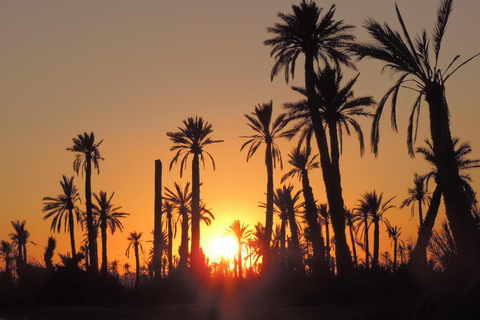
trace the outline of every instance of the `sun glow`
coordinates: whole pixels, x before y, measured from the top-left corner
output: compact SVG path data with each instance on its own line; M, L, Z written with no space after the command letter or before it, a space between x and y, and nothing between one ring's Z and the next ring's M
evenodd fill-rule
M219 260L223 257L229 259L233 259L236 254L237 254L238 248L236 241L230 237L226 236L222 236L217 238L216 238L213 243L213 257L215 260Z

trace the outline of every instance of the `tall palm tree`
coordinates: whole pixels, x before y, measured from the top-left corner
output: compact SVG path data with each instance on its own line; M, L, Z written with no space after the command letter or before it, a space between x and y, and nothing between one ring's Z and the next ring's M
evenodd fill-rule
M182 187L176 183L174 183L174 191L171 190L165 187L165 200L171 203L173 207L173 209L177 211L178 214L177 223L181 217L182 221L182 229L181 242L179 251L180 259L179 263L179 267L183 268L187 267L188 259L188 238L189 220L188 215L190 211L191 202L192 198L192 194L189 190L190 184L188 181L185 187L182 191ZM176 230L176 223L175 228Z
M418 234L418 239L416 245L411 254L409 265L415 268L426 265L427 261L427 249L432 233L439 208L443 192L438 182L432 195L429 208L426 215L424 224L420 228ZM475 202L475 194L470 184L471 177L464 171L480 167L480 159L471 160L466 158L472 151L470 144L466 142L459 145L459 138L454 138L453 141L457 165L463 185L463 189L468 196L472 204ZM435 156L432 143L425 139L426 147L418 147L415 152L422 154L425 159L432 165L431 171L426 174L427 180L432 177L437 181L438 169L437 171Z
M123 223L119 220L125 218L131 214L124 212L120 212L121 206L115 207L111 201L115 193L113 191L109 198L106 191L100 191L99 194L94 193L93 195L96 200L98 205L93 204L93 213L96 218L101 231L102 247L102 256L101 275L106 277L108 273L107 244L107 232L109 228L112 235L114 234L117 229L121 232L123 231Z
M167 227L167 232L168 238L167 245L168 265L169 275L171 275L173 271L173 228L172 221L173 215L172 215L174 208L172 202L168 201L164 201L163 204L163 210L166 216L167 220L166 219Z
M86 222L89 242L90 266L90 270L94 275L98 274L98 263L97 238L97 228L94 226L93 215L91 179L92 171L92 163L95 170L96 168L99 175L99 164L100 160L104 160L100 154L99 147L103 141L103 140L95 144L95 137L93 131L88 135L85 131L84 135L80 134L75 138L72 139L73 143L72 147L67 148L67 151L74 152L76 156L73 165L73 169L78 175L81 170L82 176L85 171L85 190L86 212Z
M11 270L12 255L14 251L14 247L11 243L4 240L1 241L0 250L0 256L2 256L5 262L5 272L8 278L11 278L12 274Z
M385 222L383 218L384 213L390 209L396 207L390 204L395 197L393 197L384 202L383 199L383 192L379 195L376 194L376 190L372 192L366 192L359 201L360 201L360 208L367 211L369 216L370 222L374 227L374 247L372 263L372 268L377 268L379 259L379 246L380 236L379 238L380 222Z
M246 245L248 239L253 235L253 231L248 229L248 224L246 225L238 220L234 220L224 232L224 236L229 236L233 238L237 242L238 248L238 270L239 278L241 279L243 278L242 259L242 249L244 245Z
M271 259L270 246L273 224L273 200L274 194L273 171L278 161L281 168L283 168L280 150L274 141L279 138L292 136L290 134L282 131L286 125L286 114L281 114L272 122L273 101L269 103L259 104L251 114L244 114L248 120L247 125L256 133L253 135L240 137L248 139L241 147L241 151L248 146L247 161L253 156L262 144L266 144L265 155L265 163L267 170L267 190L266 213L264 248L266 250L263 254L264 267L268 268L269 259Z
M345 209L345 214L346 222L349 228L350 237L351 245L352 245L353 261L355 268L357 267L357 262L358 264L357 258L356 247L355 242L353 221L354 213L353 211L349 209Z
M427 204L430 199L430 197L425 187L425 180L427 179L427 175L418 175L416 172L414 175L414 182L415 188L408 188L409 197L404 200L399 208L401 209L406 206L412 205L411 212L413 218L415 205L416 201L418 205L419 219L419 223L420 229L423 224L424 220L423 219L423 214L422 205Z
M391 238L394 244L394 254L393 269L394 271L397 269L397 265L398 247L399 238L401 235L401 228L400 228L396 226L391 226L389 222L388 224L388 219L386 224L387 230L388 237Z
M70 241L72 253L72 257L75 261L76 255L74 228L75 219L82 227L82 219L80 209L74 204L80 200L80 196L76 187L73 183L74 177L68 179L64 174L60 183L64 192L55 198L49 197L43 197L44 205L42 212L46 213L43 219L44 221L53 216L51 227L51 231L55 232L56 229L59 234L62 224L62 220L65 216L64 223L64 232L69 231L70 235Z
M325 226L326 248L325 246L326 257L328 265L329 271L330 269L331 258L330 237L330 233L329 229L330 221L330 211L328 210L328 206L325 202L324 204L320 204L318 207L318 214L321 218Z
M140 274L140 268L139 251L139 247L142 252L143 252L143 247L141 241L141 239L142 233L138 233L135 231L130 233L130 236L126 238L129 242L125 255L129 258L130 250L132 249L134 250L136 265L136 271L135 288L138 288L139 284Z
M325 258L325 248L324 239L317 218L317 209L312 189L310 185L309 172L314 169L319 167L319 163L315 160L319 157L316 155L310 158L310 148L306 147L302 149L300 144L290 152L288 162L293 168L282 177L281 182L282 183L287 179L297 176L301 180L304 199L305 215L308 225L308 241L312 243L313 251L313 259L312 264L314 273L319 270L327 270L327 264Z
M402 28L403 37L399 32L392 30L388 24L380 24L372 19L368 19L365 24L366 29L374 39L374 43L358 44L351 47L360 60L367 57L379 60L386 63L385 67L401 75L393 87L389 89L380 102L377 108L372 127L372 144L374 153L378 154L379 128L379 122L387 99L392 95L392 127L396 130L396 103L400 87L407 82L415 82L418 95L413 106L409 120L407 141L409 154L414 155L413 144L417 130L422 98L426 99L429 109L430 131L438 172L437 181L443 192L446 214L456 241L458 245L459 254L466 269L475 269L480 260L480 231L474 227L473 217L470 213L471 205L469 197L464 190L462 180L458 171L449 120L449 110L446 97L445 83L456 71L480 53L462 63L455 68L451 68L460 56L456 56L446 69L442 70L438 65L442 41L450 15L453 9L453 0L442 0L438 10L437 20L430 38L425 31L414 40L410 37L397 5L396 8L397 16Z
M337 64L341 63L348 66L353 66L345 49L355 38L350 32L353 26L344 24L343 21L337 21L333 18L336 6L332 5L328 11L321 17L323 9L318 7L314 1L303 1L298 5L292 5L293 14L278 13L279 18L283 21L267 29L268 32L274 34L273 38L264 41L265 45L272 46L271 55L276 61L271 72L272 81L282 68L285 72L285 79L288 84L289 75L294 76L296 60L301 53L305 56L305 84L308 101L307 105L320 154L320 162L329 205L332 213L333 224L337 243L336 248L337 266L340 274L348 273L353 267L350 251L346 241L344 215L344 205L339 167L332 164L325 130L322 123L322 117L316 103L317 96L315 86L317 78L314 65L316 61L318 66L320 61L327 63L331 59Z
M167 132L167 135L175 145L169 150L173 151L178 150L170 164L170 169L181 157L180 172L181 177L184 169L186 168L189 155L193 155L192 166L192 198L191 202L192 220L192 238L191 249L192 265L195 270L199 270L200 254L200 166L200 160L204 165L204 154L208 155L212 162L213 168L215 171L215 163L213 157L204 148L209 145L215 143L223 142L223 140L214 140L209 136L213 131L211 124L203 120L203 117L190 117L183 121L184 127L178 127L179 132Z
M29 242L35 245L35 243L29 240L28 240L30 236L30 232L25 228L26 222L25 220L21 222L18 220L14 221L10 221L15 231L14 233L10 233L9 236L12 241L13 246L15 247L18 253L17 269L22 269L27 263L27 248L26 246Z

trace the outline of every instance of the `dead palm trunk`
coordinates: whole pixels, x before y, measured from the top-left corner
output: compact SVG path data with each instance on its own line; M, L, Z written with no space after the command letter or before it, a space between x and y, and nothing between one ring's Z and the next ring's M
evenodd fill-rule
M320 160L327 197L332 219L332 226L335 234L336 242L335 250L336 248L337 269L339 275L345 275L353 270L353 265L349 248L346 240L345 229L345 216L340 173L338 165L332 163L330 155L325 131L322 124L322 119L318 109L315 104L316 93L314 84L316 77L313 64L314 58L311 53L305 51L305 80L308 100L307 104L312 122L318 147L320 154Z
M161 276L161 262L163 248L162 247L162 192L162 164L161 160L155 160L155 175L154 186L155 190L154 207L154 244L153 265L154 277L158 280Z

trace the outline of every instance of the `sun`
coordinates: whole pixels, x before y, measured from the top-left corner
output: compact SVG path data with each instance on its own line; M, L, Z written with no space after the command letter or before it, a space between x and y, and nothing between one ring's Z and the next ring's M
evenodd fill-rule
M238 248L236 241L230 237L221 236L217 238L216 238L213 243L213 257L216 261L217 260L221 259L223 257L229 259L233 259L236 254L237 254Z

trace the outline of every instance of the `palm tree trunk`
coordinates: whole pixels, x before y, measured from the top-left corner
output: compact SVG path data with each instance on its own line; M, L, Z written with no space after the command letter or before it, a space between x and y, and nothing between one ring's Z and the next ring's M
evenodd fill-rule
M282 256L283 259L285 254L285 250L286 244L285 246L286 238L286 217L282 217L281 222L280 242L280 248Z
M438 184L433 193L428 211L427 211L425 220L423 224L419 229L417 242L415 247L410 254L409 267L420 268L426 265L427 261L427 248L434 226L437 214L440 206L442 192Z
M92 206L92 202L91 195L92 197L91 184L92 160L90 154L86 154L86 173L85 188L86 210L86 217L88 236L88 240L90 260L90 266L89 271L94 275L98 275L98 263L97 240L96 242L97 235L97 231L93 223Z
M345 212L342 192L340 171L338 165L332 165L325 131L322 124L321 116L318 109L315 104L316 93L314 84L316 77L314 70L313 60L313 55L307 52L305 54L305 80L308 100L307 104L310 114L320 155L320 160L327 197L328 202L332 218L332 225L337 243L335 247L336 249L337 269L339 275L344 275L353 271L353 265L350 250L346 241L345 228Z
M299 242L298 235L298 231L293 204L293 203L290 197L289 202L289 204L287 210L289 221L291 237L292 241L294 266L297 272L301 271L302 269L302 259Z
M330 270L331 254L330 256L331 251L330 246L330 238L329 229L329 225L328 216L325 220L326 236L326 255L328 270Z
M180 256L179 267L183 269L183 268L187 266L188 258L188 231L189 227L188 222L188 213L186 209L187 208L182 208L180 213L182 216L182 230L181 243L179 251Z
M266 212L265 235L264 245L263 262L263 268L266 272L269 268L271 257L270 241L271 241L273 226L273 204L274 194L273 171L272 148L272 141L266 141L266 149L265 160L267 171L267 195Z
M423 218L422 203L419 199L418 203L419 211L419 227L421 228L424 222Z
M322 270L327 271L328 265L325 259L325 244L323 236L320 229L317 218L317 209L315 203L313 192L309 182L309 179L307 170L302 171L302 172L302 186L303 194L305 202L305 216L309 227L310 233L310 241L312 245L313 249L313 259L312 264L314 273L317 271Z
M154 190L155 194L154 203L154 246L153 263L153 267L154 275L155 279L160 279L161 276L162 258L162 225L162 164L161 160L155 160L155 171Z
M169 275L171 275L173 270L173 242L172 244L173 237L172 222L172 218L171 213L168 213L167 217L168 221L168 257Z
M71 244L72 256L73 260L76 261L76 250L75 246L74 227L74 220L73 211L70 207L69 212L69 222L70 240Z
M238 260L239 274L239 278L241 279L243 278L242 261L242 248L239 239L238 250Z
M138 244L135 244L135 250L136 268L136 274L135 285L135 289L138 289L140 277L140 264L139 259Z
M373 269L377 269L378 268L379 254L379 221L375 220L374 223L374 250L372 262L372 267Z
M192 165L192 203L191 201L192 211L191 215L192 221L192 229L191 252L191 265L194 270L198 271L200 266L199 267L200 240L200 183L199 160L199 156L195 153L193 158Z
M397 252L398 240L396 239L394 239L394 262L393 271L396 271L397 267Z
M364 236L365 242L365 257L367 271L370 267L369 258L370 257L369 250L369 236L368 217L366 216L364 221L365 227L365 232Z
M102 277L106 277L108 273L108 269L107 250L107 224L106 217L103 213L100 226L101 230L102 248L102 257L101 272Z
M351 220L350 220L348 224L349 225L350 237L351 242L352 246L353 258L354 267L357 268L357 256L355 243L353 231L353 228Z
M433 82L426 85L425 90L425 99L429 105L430 119L430 128L437 169L437 182L442 190L446 209L446 213L449 224L457 245L459 257L462 262L462 266L467 270L475 270L480 261L480 231L475 228L474 220L471 214L471 200L463 189L462 181L459 175L450 129L448 107L445 96L445 86Z

